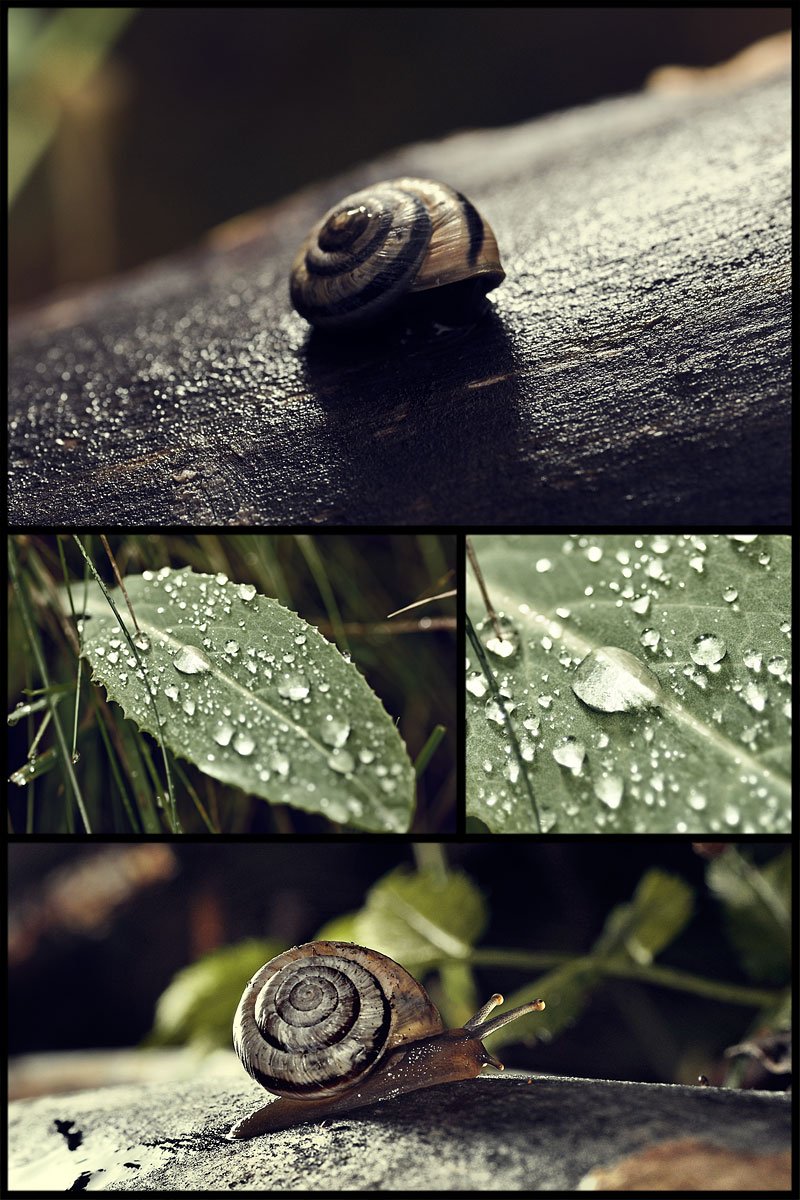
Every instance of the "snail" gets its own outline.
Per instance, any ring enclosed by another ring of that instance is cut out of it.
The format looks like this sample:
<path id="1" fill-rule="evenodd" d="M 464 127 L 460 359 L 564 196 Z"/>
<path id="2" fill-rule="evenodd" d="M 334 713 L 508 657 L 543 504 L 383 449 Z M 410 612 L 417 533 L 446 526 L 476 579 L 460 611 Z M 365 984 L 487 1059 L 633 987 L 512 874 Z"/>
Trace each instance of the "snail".
<path id="1" fill-rule="evenodd" d="M 321 328 L 351 328 L 379 321 L 412 302 L 424 300 L 430 313 L 473 315 L 484 303 L 485 294 L 498 286 L 505 278 L 494 233 L 469 200 L 459 192 L 440 182 L 411 178 L 380 182 L 350 195 L 329 210 L 312 229 L 296 255 L 291 272 L 290 290 L 293 307 L 310 323 Z"/>
<path id="2" fill-rule="evenodd" d="M 308 1121 L 316 1121 L 413 1090 L 477 1076 L 486 1063 L 502 1070 L 504 1065 L 485 1050 L 481 1040 L 517 1017 L 546 1007 L 540 999 L 488 1020 L 488 1015 L 504 998 L 496 993 L 462 1028 L 448 1030 L 424 989 L 403 967 L 385 955 L 349 942 L 315 941 L 290 949 L 265 964 L 248 983 L 236 1012 L 233 1029 L 234 1046 L 248 1074 L 279 1098 L 234 1124 L 227 1137 L 234 1139 L 248 1138 Z"/>

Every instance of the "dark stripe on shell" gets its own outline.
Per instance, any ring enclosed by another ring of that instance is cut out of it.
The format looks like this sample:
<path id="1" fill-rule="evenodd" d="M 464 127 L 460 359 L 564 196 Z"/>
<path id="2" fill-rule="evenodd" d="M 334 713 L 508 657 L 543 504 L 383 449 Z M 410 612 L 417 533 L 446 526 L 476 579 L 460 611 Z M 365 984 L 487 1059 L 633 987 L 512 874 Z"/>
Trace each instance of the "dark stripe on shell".
<path id="1" fill-rule="evenodd" d="M 480 215 L 470 201 L 460 192 L 455 192 L 462 209 L 466 221 L 469 240 L 469 246 L 467 258 L 470 265 L 474 265 L 481 251 L 484 240 L 484 224 Z"/>
<path id="2" fill-rule="evenodd" d="M 329 301 L 314 305 L 295 294 L 292 288 L 292 298 L 298 313 L 309 319 L 325 317 L 337 318 L 367 307 L 379 299 L 387 301 L 403 280 L 413 275 L 423 257 L 432 233 L 432 222 L 426 207 L 418 197 L 409 191 L 403 192 L 414 201 L 414 214 L 411 233 L 402 253 L 393 259 L 359 291 L 342 297 L 334 306 Z"/>
<path id="3" fill-rule="evenodd" d="M 333 1083 L 343 1087 L 365 1074 L 382 1054 L 391 1024 L 391 1010 L 389 1002 L 377 978 L 371 975 L 381 1001 L 382 1019 L 374 1033 L 371 1047 L 362 1051 L 354 1061 L 349 1070 L 343 1072 L 338 1064 L 332 1077 L 314 1082 L 298 1082 L 261 1071 L 255 1061 L 245 1065 L 250 1075 L 265 1088 L 277 1094 L 288 1095 L 310 1095 L 317 1091 L 329 1088 Z M 346 1036 L 359 1014 L 358 992 L 356 988 L 356 1011 L 347 1023 Z M 265 1037 L 265 1041 L 279 1049 L 288 1052 L 286 1047 L 277 1045 L 273 1038 Z M 326 1042 L 314 1047 L 315 1053 L 330 1043 Z M 297 1051 L 298 1060 L 302 1057 L 302 1051 Z"/>
<path id="4" fill-rule="evenodd" d="M 385 208 L 373 213 L 374 232 L 357 251 L 346 249 L 332 253 L 315 248 L 316 253 L 307 252 L 304 261 L 308 274 L 315 277 L 334 276 L 348 272 L 368 260 L 385 240 L 392 226 L 392 212 Z"/>

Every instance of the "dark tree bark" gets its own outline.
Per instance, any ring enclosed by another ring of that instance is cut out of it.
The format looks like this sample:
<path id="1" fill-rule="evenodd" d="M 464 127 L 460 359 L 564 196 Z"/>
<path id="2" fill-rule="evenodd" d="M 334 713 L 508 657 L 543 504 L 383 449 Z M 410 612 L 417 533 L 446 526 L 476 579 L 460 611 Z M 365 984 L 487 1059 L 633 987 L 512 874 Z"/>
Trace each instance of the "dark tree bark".
<path id="1" fill-rule="evenodd" d="M 555 524 L 778 524 L 789 521 L 790 264 L 789 74 L 765 81 L 691 94 L 641 93 L 506 129 L 469 133 L 403 150 L 222 229 L 198 250 L 40 309 L 15 324 L 10 383 L 10 518 L 13 523 L 192 524 L 356 523 Z M 311 332 L 289 306 L 287 280 L 293 253 L 315 218 L 350 190 L 403 173 L 443 179 L 464 191 L 487 216 L 497 235 L 508 274 L 487 317 L 460 334 L 399 327 L 356 342 Z"/>

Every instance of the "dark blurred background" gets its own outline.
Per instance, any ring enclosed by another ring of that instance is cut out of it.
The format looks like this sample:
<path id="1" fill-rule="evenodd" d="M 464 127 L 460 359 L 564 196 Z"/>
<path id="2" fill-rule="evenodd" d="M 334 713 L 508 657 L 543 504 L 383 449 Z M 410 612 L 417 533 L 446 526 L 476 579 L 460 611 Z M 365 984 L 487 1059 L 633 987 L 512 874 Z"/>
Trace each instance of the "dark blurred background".
<path id="1" fill-rule="evenodd" d="M 152 1026 L 154 1002 L 178 969 L 218 946 L 250 938 L 273 937 L 286 944 L 311 940 L 326 921 L 363 906 L 366 891 L 397 865 L 416 865 L 411 844 L 350 841 L 324 844 L 203 844 L 95 845 L 14 843 L 10 847 L 10 1053 L 137 1044 Z M 447 864 L 464 870 L 485 896 L 491 919 L 480 946 L 577 954 L 590 949 L 612 907 L 630 900 L 645 871 L 657 867 L 675 874 L 695 888 L 695 916 L 657 962 L 727 983 L 750 984 L 724 932 L 719 904 L 705 885 L 706 863 L 685 840 L 650 838 L 626 840 L 598 838 L 538 843 L 506 840 L 445 846 Z M 588 1077 L 694 1083 L 698 1074 L 724 1070 L 723 1049 L 743 1039 L 756 1009 L 617 978 L 601 984 L 580 1019 L 549 1045 L 506 1047 L 502 1056 L 509 1066 Z M 496 989 L 508 994 L 540 973 L 494 969 L 477 971 L 479 994 L 485 999 Z M 769 862 L 786 846 L 763 842 L 742 847 L 747 858 L 757 865 Z M 757 1086 L 785 1087 L 785 1077 L 771 1076 Z M 139 855 L 134 867 L 119 856 Z"/>
<path id="2" fill-rule="evenodd" d="M 666 63 L 712 66 L 758 38 L 790 28 L 790 8 L 253 8 L 16 8 L 9 9 L 10 157 L 10 304 L 25 304 L 54 288 L 96 279 L 190 244 L 210 227 L 402 144 L 439 137 L 468 127 L 499 126 L 641 87 L 651 70 Z"/>

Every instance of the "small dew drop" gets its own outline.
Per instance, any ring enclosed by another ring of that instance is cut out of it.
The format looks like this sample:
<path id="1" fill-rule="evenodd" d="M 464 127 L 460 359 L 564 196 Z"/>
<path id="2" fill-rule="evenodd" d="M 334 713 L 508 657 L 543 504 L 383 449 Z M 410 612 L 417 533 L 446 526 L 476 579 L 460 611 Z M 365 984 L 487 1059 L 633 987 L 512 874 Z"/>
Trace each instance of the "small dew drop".
<path id="1" fill-rule="evenodd" d="M 184 712 L 189 716 L 193 716 L 196 710 L 196 705 L 194 700 L 190 699 L 186 699 L 182 706 Z"/>
<path id="2" fill-rule="evenodd" d="M 536 571 L 539 573 L 546 573 L 552 569 L 552 561 L 546 558 L 541 558 L 536 563 Z"/>
<path id="3" fill-rule="evenodd" d="M 348 774 L 354 770 L 355 765 L 355 761 L 353 757 L 348 751 L 341 749 L 334 749 L 327 760 L 328 766 L 335 771 L 342 774 Z"/>
<path id="4" fill-rule="evenodd" d="M 645 629 L 640 636 L 640 641 L 642 645 L 651 650 L 655 651 L 658 646 L 661 639 L 661 635 L 659 631 L 652 629 Z"/>
<path id="5" fill-rule="evenodd" d="M 482 698 L 486 693 L 488 686 L 485 678 L 481 672 L 475 671 L 468 676 L 466 684 L 467 691 L 478 698 Z"/>
<path id="6" fill-rule="evenodd" d="M 741 534 L 737 535 L 733 534 L 728 536 L 733 540 L 734 540 L 747 544 L 754 542 L 758 535 L 756 534 Z"/>
<path id="7" fill-rule="evenodd" d="M 291 701 L 298 701 L 304 699 L 309 695 L 310 689 L 308 683 L 299 676 L 288 676 L 278 684 L 278 692 L 280 696 Z"/>
<path id="8" fill-rule="evenodd" d="M 699 666 L 708 666 L 718 663 L 725 657 L 726 651 L 725 641 L 717 635 L 707 633 L 698 635 L 695 639 L 690 650 L 691 659 Z"/>
<path id="9" fill-rule="evenodd" d="M 133 636 L 133 643 L 140 652 L 145 653 L 149 651 L 151 646 L 150 640 L 147 634 L 141 631 Z"/>
<path id="10" fill-rule="evenodd" d="M 240 648 L 238 642 L 231 640 L 225 643 L 225 652 L 232 657 L 238 655 Z"/>
<path id="11" fill-rule="evenodd" d="M 173 686 L 169 686 L 165 688 L 165 696 L 172 701 L 177 702 L 179 698 L 179 694 L 178 689 Z"/>
<path id="12" fill-rule="evenodd" d="M 254 585 L 248 584 L 240 584 L 238 587 L 238 594 L 243 601 L 250 601 L 255 597 L 257 589 Z"/>
<path id="13" fill-rule="evenodd" d="M 762 665 L 762 655 L 757 651 L 753 649 L 744 652 L 743 661 L 746 667 L 755 672 L 759 672 Z"/>
<path id="14" fill-rule="evenodd" d="M 277 753 L 272 756 L 269 766 L 279 775 L 286 778 L 289 775 L 290 767 L 289 759 L 282 753 Z"/>
<path id="15" fill-rule="evenodd" d="M 777 676 L 785 674 L 788 666 L 788 660 L 783 656 L 777 655 L 770 658 L 767 664 L 767 671 L 772 674 Z"/>
<path id="16" fill-rule="evenodd" d="M 618 808 L 622 800 L 624 785 L 621 777 L 612 774 L 598 777 L 594 782 L 595 795 L 612 810 Z"/>
<path id="17" fill-rule="evenodd" d="M 222 747 L 228 746 L 233 736 L 234 730 L 230 724 L 226 723 L 217 728 L 212 735 L 215 742 Z"/>
<path id="18" fill-rule="evenodd" d="M 251 755 L 255 748 L 255 743 L 252 737 L 248 734 L 244 732 L 239 732 L 233 740 L 233 747 L 235 751 L 243 757 L 247 757 Z"/>
<path id="19" fill-rule="evenodd" d="M 735 602 L 738 598 L 738 592 L 734 587 L 730 586 L 723 591 L 723 598 L 726 602 L 731 603 Z"/>
<path id="20" fill-rule="evenodd" d="M 552 751 L 553 757 L 558 764 L 568 769 L 575 775 L 580 774 L 586 754 L 585 746 L 573 736 L 567 736 Z"/>
<path id="21" fill-rule="evenodd" d="M 479 632 L 488 650 L 497 657 L 508 660 L 517 653 L 519 646 L 519 631 L 509 617 L 501 613 L 496 614 L 497 624 L 502 634 L 502 638 L 498 637 L 495 629 L 495 625 L 488 616 L 478 626 Z"/>
<path id="22" fill-rule="evenodd" d="M 765 709 L 767 697 L 763 690 L 754 682 L 751 681 L 746 684 L 741 693 L 744 700 L 754 711 L 761 712 Z"/>
<path id="23" fill-rule="evenodd" d="M 347 724 L 330 717 L 323 723 L 321 735 L 322 741 L 326 744 L 333 747 L 338 748 L 343 746 L 350 735 L 351 727 Z"/>

